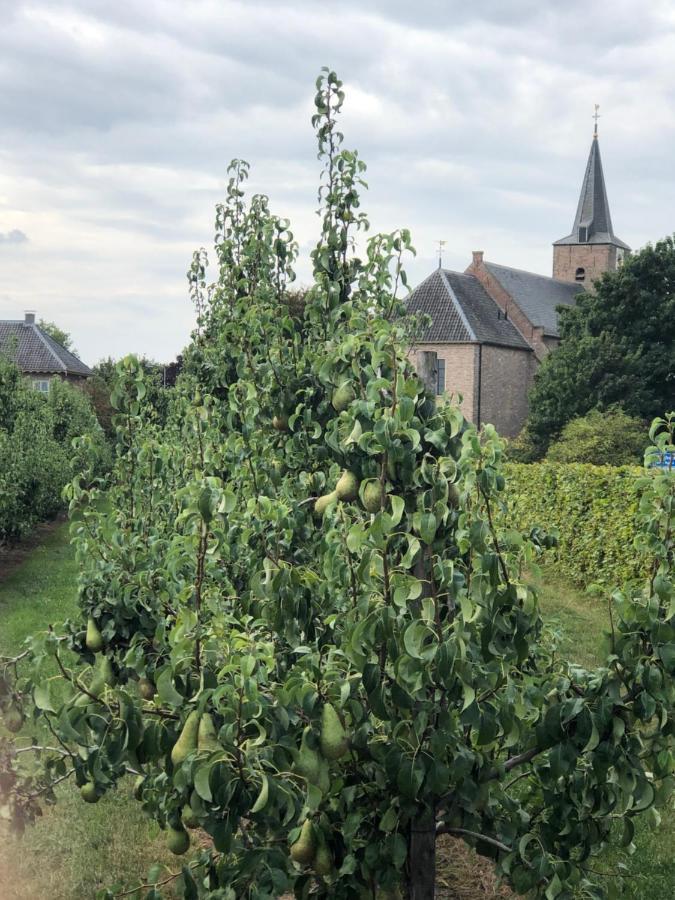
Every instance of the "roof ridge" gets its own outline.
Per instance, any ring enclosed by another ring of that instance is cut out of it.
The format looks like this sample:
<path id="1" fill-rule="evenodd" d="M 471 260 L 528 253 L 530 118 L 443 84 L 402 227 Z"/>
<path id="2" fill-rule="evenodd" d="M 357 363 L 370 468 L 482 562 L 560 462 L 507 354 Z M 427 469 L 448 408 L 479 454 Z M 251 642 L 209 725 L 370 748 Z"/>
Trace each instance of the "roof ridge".
<path id="1" fill-rule="evenodd" d="M 477 340 L 476 334 L 473 328 L 470 324 L 466 315 L 453 289 L 452 288 L 444 270 L 441 270 L 442 279 L 453 303 L 470 337 L 473 341 Z"/>
<path id="2" fill-rule="evenodd" d="M 66 375 L 68 372 L 68 368 L 45 339 L 45 336 L 42 332 L 41 328 L 35 323 L 31 323 L 29 327 L 33 329 L 50 354 L 57 362 Z"/>
<path id="3" fill-rule="evenodd" d="M 546 279 L 546 280 L 555 282 L 562 285 L 575 287 L 577 286 L 574 282 L 570 282 L 560 279 L 516 267 L 488 261 L 484 261 L 484 265 L 488 266 L 490 265 L 516 272 L 519 272 L 524 274 Z"/>

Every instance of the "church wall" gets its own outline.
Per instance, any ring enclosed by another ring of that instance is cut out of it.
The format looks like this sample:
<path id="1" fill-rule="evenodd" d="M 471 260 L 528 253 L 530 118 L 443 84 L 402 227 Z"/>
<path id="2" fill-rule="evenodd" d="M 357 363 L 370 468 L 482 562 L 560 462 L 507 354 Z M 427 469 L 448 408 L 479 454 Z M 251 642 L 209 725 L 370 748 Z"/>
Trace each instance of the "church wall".
<path id="1" fill-rule="evenodd" d="M 477 344 L 445 343 L 424 343 L 418 345 L 415 349 L 436 352 L 438 358 L 445 360 L 445 386 L 447 393 L 462 394 L 461 410 L 464 416 L 471 421 L 475 421 L 475 393 L 474 388 L 475 380 L 474 376 L 475 362 L 477 358 Z M 416 353 L 414 349 L 410 355 L 412 363 L 416 365 Z"/>
<path id="2" fill-rule="evenodd" d="M 569 282 L 577 283 L 575 275 L 578 268 L 583 268 L 585 272 L 585 279 L 582 283 L 589 286 L 600 275 L 606 271 L 614 271 L 617 267 L 617 248 L 609 244 L 575 244 L 573 245 L 554 245 L 553 264 L 553 278 Z"/>
<path id="3" fill-rule="evenodd" d="M 538 363 L 533 352 L 483 344 L 481 366 L 480 419 L 482 423 L 492 423 L 504 437 L 515 437 L 522 428 L 528 413 L 528 394 Z"/>

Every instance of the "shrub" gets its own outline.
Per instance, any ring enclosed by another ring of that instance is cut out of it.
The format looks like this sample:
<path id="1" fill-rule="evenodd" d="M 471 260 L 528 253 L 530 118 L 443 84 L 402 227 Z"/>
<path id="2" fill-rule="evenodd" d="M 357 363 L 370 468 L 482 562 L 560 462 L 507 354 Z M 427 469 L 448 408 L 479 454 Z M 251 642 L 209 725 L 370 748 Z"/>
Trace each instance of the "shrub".
<path id="1" fill-rule="evenodd" d="M 558 570 L 580 585 L 600 584 L 606 586 L 632 579 L 642 574 L 641 565 L 630 550 L 636 534 L 635 518 L 638 506 L 636 487 L 644 472 L 641 468 L 545 462 L 529 464 L 508 463 L 507 478 L 509 493 L 509 510 L 518 528 L 528 531 L 539 524 L 558 531 L 559 543 L 554 552 Z"/>
<path id="2" fill-rule="evenodd" d="M 37 522 L 53 517 L 63 505 L 62 490 L 77 472 L 87 469 L 92 475 L 102 473 L 110 464 L 111 452 L 87 399 L 78 388 L 56 380 L 52 381 L 48 396 L 38 393 L 29 387 L 14 364 L 0 359 L 0 490 L 0 541 L 21 537 Z"/>
<path id="3" fill-rule="evenodd" d="M 644 453 L 646 425 L 642 420 L 628 415 L 621 408 L 604 413 L 594 409 L 585 416 L 573 419 L 565 426 L 559 439 L 550 446 L 546 457 L 547 461 L 563 463 L 588 463 L 596 465 L 641 465 Z"/>

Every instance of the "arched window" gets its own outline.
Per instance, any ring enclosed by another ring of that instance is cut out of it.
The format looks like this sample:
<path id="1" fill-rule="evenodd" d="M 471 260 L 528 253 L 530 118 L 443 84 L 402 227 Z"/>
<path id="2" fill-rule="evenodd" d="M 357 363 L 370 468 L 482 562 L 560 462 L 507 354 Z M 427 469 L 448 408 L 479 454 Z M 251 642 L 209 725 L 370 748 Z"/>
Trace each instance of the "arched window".
<path id="1" fill-rule="evenodd" d="M 577 267 L 575 274 L 575 280 L 578 282 L 583 282 L 585 279 L 585 269 L 582 267 Z"/>

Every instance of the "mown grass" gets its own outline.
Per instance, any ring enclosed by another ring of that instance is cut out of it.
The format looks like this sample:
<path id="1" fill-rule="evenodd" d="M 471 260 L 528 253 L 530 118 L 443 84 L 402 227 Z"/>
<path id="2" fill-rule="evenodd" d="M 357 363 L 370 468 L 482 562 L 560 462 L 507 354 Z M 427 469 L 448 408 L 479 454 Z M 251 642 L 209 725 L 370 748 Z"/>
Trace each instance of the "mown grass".
<path id="1" fill-rule="evenodd" d="M 163 838 L 155 823 L 149 822 L 131 796 L 126 784 L 94 805 L 83 804 L 73 786 L 67 782 L 58 788 L 59 802 L 21 838 L 5 837 L 0 845 L 0 900 L 84 900 L 92 897 L 99 888 L 117 881 L 132 884 L 143 878 L 152 862 L 161 861 L 177 868 L 165 848 Z M 76 597 L 77 568 L 69 542 L 67 524 L 61 524 L 46 534 L 21 565 L 0 583 L 0 653 L 16 652 L 27 635 L 77 614 Z M 539 586 L 541 607 L 545 619 L 559 634 L 561 654 L 587 668 L 603 661 L 608 645 L 609 618 L 606 604 L 577 590 L 548 571 Z M 621 896 L 634 900 L 664 900 L 675 896 L 675 822 L 672 813 L 664 810 L 661 828 L 651 831 L 644 822 L 638 822 L 635 839 L 636 851 L 629 861 L 629 876 L 624 880 Z M 449 854 L 447 873 L 439 869 L 459 897 L 487 896 L 497 896 L 501 893 L 493 886 L 488 872 L 472 868 L 467 856 L 457 849 Z M 604 853 L 590 864 L 598 871 L 613 873 L 622 857 L 615 853 Z M 439 896 L 443 896 L 443 877 L 439 884 Z"/>
<path id="2" fill-rule="evenodd" d="M 0 828 L 0 900 L 91 900 L 99 889 L 118 881 L 131 885 L 144 880 L 148 869 L 155 861 L 170 864 L 173 872 L 177 869 L 175 859 L 166 850 L 164 839 L 157 825 L 147 818 L 131 795 L 131 784 L 125 783 L 94 805 L 83 803 L 74 784 L 67 781 L 57 788 L 58 802 L 21 837 L 8 835 Z M 49 531 L 27 557 L 0 582 L 0 654 L 7 655 L 18 651 L 27 635 L 43 630 L 49 623 L 57 624 L 77 614 L 76 591 L 77 568 L 69 539 L 67 523 L 61 523 Z"/>

